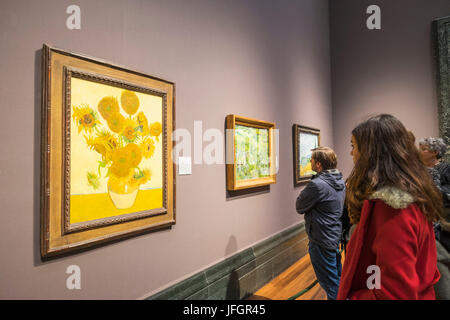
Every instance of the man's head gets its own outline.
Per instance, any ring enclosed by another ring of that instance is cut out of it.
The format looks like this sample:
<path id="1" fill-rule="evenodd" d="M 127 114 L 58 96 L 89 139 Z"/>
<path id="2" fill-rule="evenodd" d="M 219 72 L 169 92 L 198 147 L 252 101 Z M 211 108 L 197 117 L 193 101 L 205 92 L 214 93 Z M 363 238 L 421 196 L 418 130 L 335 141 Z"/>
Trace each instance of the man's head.
<path id="1" fill-rule="evenodd" d="M 326 170 L 332 169 L 336 169 L 337 165 L 337 158 L 335 152 L 331 148 L 327 147 L 319 147 L 312 150 L 311 163 L 312 169 L 316 172 L 320 172 Z"/>

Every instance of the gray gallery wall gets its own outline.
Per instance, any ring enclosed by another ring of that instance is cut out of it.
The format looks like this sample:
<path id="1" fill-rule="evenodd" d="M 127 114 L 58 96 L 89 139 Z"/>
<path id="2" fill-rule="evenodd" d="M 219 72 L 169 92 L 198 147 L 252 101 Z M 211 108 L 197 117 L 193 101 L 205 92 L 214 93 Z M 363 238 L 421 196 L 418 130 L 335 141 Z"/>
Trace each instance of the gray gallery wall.
<path id="1" fill-rule="evenodd" d="M 323 144 L 333 146 L 333 131 L 331 94 L 328 0 L 149 0 L 43 1 L 0 0 L 0 96 L 1 100 L 0 119 L 0 209 L 0 299 L 79 299 L 135 299 L 151 294 L 266 238 L 300 222 L 302 218 L 295 213 L 294 200 L 301 189 L 293 187 L 291 132 L 292 122 L 321 129 Z M 225 189 L 225 169 L 223 165 L 194 165 L 192 176 L 177 176 L 177 224 L 170 230 L 147 234 L 79 253 L 44 262 L 40 261 L 39 244 L 40 117 L 41 79 L 40 51 L 43 42 L 67 50 L 99 58 L 175 82 L 176 86 L 176 126 L 193 131 L 195 120 L 203 120 L 203 129 L 218 128 L 223 131 L 225 115 L 234 114 L 275 122 L 280 131 L 280 168 L 276 184 L 261 192 L 233 198 L 227 197 Z M 66 25 L 66 7 L 74 3 L 81 7 L 81 30 L 67 30 Z M 66 290 L 66 267 L 77 264 L 81 269 L 81 290 Z M 336 117 L 341 132 L 348 122 Z M 347 100 L 338 97 L 338 107 Z"/>
<path id="2" fill-rule="evenodd" d="M 330 0 L 330 19 L 332 74 L 332 92 L 334 135 L 335 148 L 339 159 L 339 166 L 346 176 L 350 173 L 352 166 L 350 151 L 351 130 L 361 121 L 374 114 L 388 112 L 399 118 L 418 138 L 438 135 L 437 97 L 436 90 L 436 68 L 433 56 L 431 33 L 431 21 L 436 18 L 450 15 L 450 1 L 446 0 Z M 367 30 L 365 21 L 369 16 L 366 12 L 367 7 L 374 4 L 381 8 L 381 30 Z"/>

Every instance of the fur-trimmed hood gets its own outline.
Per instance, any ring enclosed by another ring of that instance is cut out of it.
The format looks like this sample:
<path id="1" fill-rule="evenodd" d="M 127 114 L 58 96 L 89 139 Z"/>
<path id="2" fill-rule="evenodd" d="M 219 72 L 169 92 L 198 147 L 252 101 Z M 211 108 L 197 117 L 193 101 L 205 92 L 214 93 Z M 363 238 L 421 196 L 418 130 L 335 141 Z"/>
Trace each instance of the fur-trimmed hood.
<path id="1" fill-rule="evenodd" d="M 395 209 L 404 209 L 406 208 L 415 201 L 412 195 L 406 192 L 395 187 L 383 187 L 372 194 L 369 198 L 372 199 L 377 199 L 381 200 L 391 207 Z"/>
<path id="2" fill-rule="evenodd" d="M 372 200 L 378 199 L 382 201 L 389 206 L 395 209 L 405 209 L 411 204 L 415 201 L 414 197 L 407 192 L 404 191 L 395 187 L 391 187 L 387 186 L 373 192 L 369 199 Z M 356 228 L 357 224 L 353 224 L 350 228 L 349 233 L 349 239 Z"/>

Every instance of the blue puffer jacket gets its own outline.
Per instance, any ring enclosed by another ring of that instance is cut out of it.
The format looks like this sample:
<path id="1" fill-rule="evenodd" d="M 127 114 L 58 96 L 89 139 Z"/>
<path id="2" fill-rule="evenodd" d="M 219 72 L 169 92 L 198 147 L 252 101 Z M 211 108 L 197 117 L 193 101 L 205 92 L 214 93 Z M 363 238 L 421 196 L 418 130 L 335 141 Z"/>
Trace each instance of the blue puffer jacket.
<path id="1" fill-rule="evenodd" d="M 305 227 L 309 240 L 327 249 L 336 249 L 339 245 L 342 229 L 341 215 L 343 211 L 345 195 L 345 183 L 342 178 L 342 174 L 336 169 L 322 171 L 315 175 L 298 197 L 296 203 L 296 209 L 299 214 L 305 214 Z"/>

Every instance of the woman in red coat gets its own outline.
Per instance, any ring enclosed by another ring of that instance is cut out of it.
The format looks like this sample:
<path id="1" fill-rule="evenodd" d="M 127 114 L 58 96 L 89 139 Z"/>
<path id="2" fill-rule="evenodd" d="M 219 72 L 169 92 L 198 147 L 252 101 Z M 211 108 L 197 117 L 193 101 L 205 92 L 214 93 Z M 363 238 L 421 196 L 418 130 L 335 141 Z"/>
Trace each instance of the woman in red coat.
<path id="1" fill-rule="evenodd" d="M 434 285 L 440 277 L 437 267 L 435 238 L 432 223 L 442 217 L 442 199 L 427 170 L 423 165 L 411 134 L 405 128 L 401 122 L 393 116 L 385 114 L 373 117 L 357 126 L 352 132 L 352 152 L 354 167 L 347 181 L 346 202 L 351 223 L 357 224 L 348 244 L 337 299 L 435 299 Z"/>

